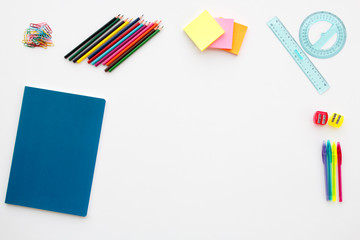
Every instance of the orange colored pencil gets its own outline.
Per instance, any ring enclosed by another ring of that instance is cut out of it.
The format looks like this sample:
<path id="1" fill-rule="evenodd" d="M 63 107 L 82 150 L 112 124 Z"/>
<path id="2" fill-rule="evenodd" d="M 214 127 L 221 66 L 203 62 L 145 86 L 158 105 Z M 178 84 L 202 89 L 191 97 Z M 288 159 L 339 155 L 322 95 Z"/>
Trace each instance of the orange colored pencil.
<path id="1" fill-rule="evenodd" d="M 105 64 L 108 66 L 126 51 L 130 48 L 140 40 L 149 32 L 160 24 L 161 21 L 157 22 L 157 20 L 150 28 L 138 37 L 130 44 L 115 56 L 109 61 Z"/>

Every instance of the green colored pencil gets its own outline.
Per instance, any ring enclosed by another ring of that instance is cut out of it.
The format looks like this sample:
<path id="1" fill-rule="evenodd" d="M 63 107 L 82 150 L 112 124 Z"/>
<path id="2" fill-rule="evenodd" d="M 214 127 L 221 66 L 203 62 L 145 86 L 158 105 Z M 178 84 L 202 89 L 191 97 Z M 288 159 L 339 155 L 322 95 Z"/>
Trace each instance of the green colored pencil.
<path id="1" fill-rule="evenodd" d="M 80 49 L 67 60 L 71 61 L 79 54 L 91 44 L 107 31 L 119 21 L 122 17 L 123 16 L 118 16 L 117 19 L 110 24 L 100 32 L 93 38 L 89 41 Z"/>
<path id="2" fill-rule="evenodd" d="M 122 59 L 108 70 L 110 72 L 111 72 L 119 65 L 123 62 L 135 52 L 148 41 L 160 31 L 162 29 L 157 29 L 154 33 L 150 35 L 150 36 L 134 49 L 129 53 Z"/>
<path id="3" fill-rule="evenodd" d="M 72 50 L 67 54 L 63 57 L 66 59 L 76 52 L 79 49 L 90 40 L 93 38 L 100 32 L 104 29 L 110 24 L 118 18 L 116 16 L 113 18 L 108 22 L 100 28 L 85 40 Z M 121 14 L 117 15 L 120 16 L 120 15 Z"/>

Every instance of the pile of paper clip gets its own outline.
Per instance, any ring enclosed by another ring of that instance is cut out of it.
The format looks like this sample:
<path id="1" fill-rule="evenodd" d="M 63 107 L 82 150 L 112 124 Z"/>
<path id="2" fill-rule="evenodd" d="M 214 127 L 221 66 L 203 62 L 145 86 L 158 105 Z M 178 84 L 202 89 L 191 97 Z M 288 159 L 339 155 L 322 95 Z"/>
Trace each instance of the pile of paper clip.
<path id="1" fill-rule="evenodd" d="M 22 42 L 23 42 L 24 46 L 31 47 L 29 48 L 41 47 L 45 49 L 50 46 L 54 46 L 54 44 L 52 41 L 52 31 L 50 27 L 47 23 L 43 22 L 44 23 L 39 23 L 37 24 L 31 23 L 29 28 L 26 29 L 24 33 L 24 38 Z"/>

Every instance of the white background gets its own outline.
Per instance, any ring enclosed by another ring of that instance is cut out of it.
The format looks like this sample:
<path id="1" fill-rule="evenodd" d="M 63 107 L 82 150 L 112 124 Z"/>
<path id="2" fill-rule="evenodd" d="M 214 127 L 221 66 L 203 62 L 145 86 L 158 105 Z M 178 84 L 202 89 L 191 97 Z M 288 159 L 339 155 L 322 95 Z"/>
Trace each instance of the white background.
<path id="1" fill-rule="evenodd" d="M 359 0 L 288 1 L 284 0 L 210 1 L 82 1 L 5 1 L 0 8 L 1 33 L 0 82 L 0 240 L 98 239 L 171 240 L 184 239 L 225 240 L 242 239 L 337 239 L 360 240 L 360 173 L 359 149 L 360 115 L 359 106 L 360 94 L 359 71 L 360 33 Z M 86 218 L 4 204 L 24 86 L 30 86 L 103 98 L 107 101 L 88 214 Z M 333 58 L 323 60 L 310 57 L 332 87 L 325 94 L 319 95 L 265 23 L 275 16 L 279 17 L 297 41 L 299 28 L 305 17 L 316 11 L 330 11 L 342 19 L 347 29 L 347 41 L 343 50 Z M 105 74 L 102 67 L 96 68 L 85 63 L 74 64 L 64 60 L 63 56 L 117 13 L 134 18 L 144 13 L 147 20 L 163 20 L 164 30 L 110 74 Z M 181 29 L 204 10 L 208 10 L 214 17 L 228 17 L 249 27 L 239 56 L 216 50 L 199 51 Z M 322 140 L 341 141 L 343 149 L 343 183 L 344 203 L 326 202 L 321 151 Z M 46 50 L 25 48 L 21 42 L 23 32 L 30 22 L 47 21 L 52 28 L 55 47 Z M 346 118 L 340 130 L 329 126 L 317 127 L 311 122 L 315 110 L 342 113 Z"/>

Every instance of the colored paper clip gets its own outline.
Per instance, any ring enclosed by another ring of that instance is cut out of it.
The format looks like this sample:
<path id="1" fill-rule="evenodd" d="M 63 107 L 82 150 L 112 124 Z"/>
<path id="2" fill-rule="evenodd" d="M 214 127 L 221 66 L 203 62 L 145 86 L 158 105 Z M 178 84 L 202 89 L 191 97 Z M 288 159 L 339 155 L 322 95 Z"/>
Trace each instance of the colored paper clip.
<path id="1" fill-rule="evenodd" d="M 30 27 L 36 28 L 40 28 L 42 26 L 39 24 L 30 23 Z"/>
<path id="2" fill-rule="evenodd" d="M 24 33 L 24 38 L 22 41 L 24 45 L 25 46 L 33 48 L 36 47 L 41 47 L 45 49 L 50 46 L 54 46 L 54 43 L 52 42 L 52 38 L 51 36 L 52 30 L 48 24 L 44 22 L 36 24 L 31 22 L 29 28 L 26 29 Z"/>
<path id="3" fill-rule="evenodd" d="M 46 23 L 45 22 L 43 26 L 42 26 L 49 35 L 52 34 L 52 30 L 48 24 Z"/>

